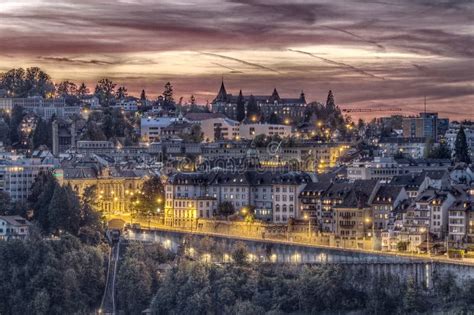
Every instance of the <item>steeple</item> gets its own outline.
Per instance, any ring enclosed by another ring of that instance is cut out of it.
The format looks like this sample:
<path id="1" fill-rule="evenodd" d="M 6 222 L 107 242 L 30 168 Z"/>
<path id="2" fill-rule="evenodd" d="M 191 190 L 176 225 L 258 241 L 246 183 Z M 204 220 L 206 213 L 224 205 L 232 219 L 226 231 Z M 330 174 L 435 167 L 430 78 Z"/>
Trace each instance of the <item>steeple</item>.
<path id="1" fill-rule="evenodd" d="M 271 97 L 271 101 L 280 101 L 280 98 L 278 93 L 275 87 L 274 89 Z"/>
<path id="2" fill-rule="evenodd" d="M 223 102 L 227 101 L 227 93 L 225 88 L 223 78 L 222 80 L 220 89 L 216 98 L 216 101 L 223 101 Z"/>
<path id="3" fill-rule="evenodd" d="M 306 101 L 304 92 L 302 89 L 300 96 L 300 101 L 305 104 L 306 104 Z"/>

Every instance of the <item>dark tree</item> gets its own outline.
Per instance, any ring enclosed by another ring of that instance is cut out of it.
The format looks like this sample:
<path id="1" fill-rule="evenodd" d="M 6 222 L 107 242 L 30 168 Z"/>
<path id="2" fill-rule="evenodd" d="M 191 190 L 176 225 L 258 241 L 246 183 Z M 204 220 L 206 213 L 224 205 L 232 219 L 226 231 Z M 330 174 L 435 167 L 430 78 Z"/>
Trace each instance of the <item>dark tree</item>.
<path id="1" fill-rule="evenodd" d="M 142 89 L 140 96 L 140 100 L 142 101 L 146 101 L 147 97 L 146 99 L 146 93 L 144 89 Z"/>
<path id="2" fill-rule="evenodd" d="M 106 106 L 110 106 L 115 97 L 115 90 L 116 84 L 107 78 L 106 78 L 99 80 L 97 86 L 96 84 L 95 92 L 94 94 L 99 98 L 101 105 Z"/>
<path id="3" fill-rule="evenodd" d="M 332 111 L 335 110 L 336 107 L 334 97 L 332 90 L 331 89 L 328 93 L 328 95 L 326 103 L 326 108 L 328 111 Z"/>
<path id="4" fill-rule="evenodd" d="M 52 127 L 51 123 L 47 122 L 40 118 L 39 118 L 36 125 L 32 138 L 32 143 L 33 149 L 37 149 L 40 145 L 45 145 L 49 148 L 51 149 L 52 147 L 51 139 L 52 137 Z"/>
<path id="5" fill-rule="evenodd" d="M 56 88 L 56 92 L 59 96 L 63 96 L 63 97 L 77 94 L 78 89 L 76 84 L 70 81 L 66 80 L 58 84 Z"/>
<path id="6" fill-rule="evenodd" d="M 252 95 L 251 95 L 248 102 L 247 107 L 247 117 L 250 121 L 255 122 L 259 120 L 260 115 L 260 111 L 258 107 L 257 103 L 254 96 Z"/>
<path id="7" fill-rule="evenodd" d="M 442 141 L 438 146 L 431 150 L 431 151 L 428 157 L 430 158 L 439 159 L 450 159 L 452 154 L 451 155 L 451 151 L 446 143 L 447 142 Z"/>
<path id="8" fill-rule="evenodd" d="M 196 104 L 196 99 L 194 95 L 191 95 L 189 102 L 191 106 L 195 106 Z"/>
<path id="9" fill-rule="evenodd" d="M 456 138 L 455 143 L 455 158 L 457 162 L 461 162 L 469 164 L 471 161 L 469 154 L 469 148 L 467 144 L 466 136 L 465 131 L 463 126 L 461 126 Z"/>
<path id="10" fill-rule="evenodd" d="M 86 85 L 83 81 L 77 90 L 77 95 L 79 98 L 83 98 L 90 93 L 89 87 L 88 89 Z"/>
<path id="11" fill-rule="evenodd" d="M 245 101 L 242 92 L 242 90 L 240 90 L 239 95 L 237 99 L 236 116 L 237 121 L 243 121 L 245 118 Z"/>
<path id="12" fill-rule="evenodd" d="M 126 98 L 128 96 L 128 92 L 126 87 L 122 86 L 120 86 L 117 90 L 116 97 L 118 100 Z"/>
<path id="13" fill-rule="evenodd" d="M 232 203 L 228 201 L 224 201 L 218 205 L 218 213 L 223 216 L 227 217 L 235 213 L 235 209 Z"/>
<path id="14" fill-rule="evenodd" d="M 20 141 L 20 125 L 23 119 L 24 115 L 24 111 L 23 107 L 19 106 L 14 106 L 12 112 L 11 116 L 9 130 L 10 128 L 10 142 L 12 145 Z"/>
<path id="15" fill-rule="evenodd" d="M 164 187 L 159 176 L 154 176 L 144 182 L 143 186 L 134 199 L 135 208 L 138 213 L 144 215 L 153 215 L 158 213 L 158 209 L 163 212 L 164 208 L 165 200 Z"/>
<path id="16" fill-rule="evenodd" d="M 167 106 L 174 106 L 174 94 L 173 87 L 170 82 L 167 82 L 164 87 L 164 90 L 162 94 L 163 96 L 165 108 Z"/>
<path id="17" fill-rule="evenodd" d="M 273 124 L 281 124 L 281 119 L 278 115 L 273 112 L 272 112 L 268 120 L 268 123 Z"/>

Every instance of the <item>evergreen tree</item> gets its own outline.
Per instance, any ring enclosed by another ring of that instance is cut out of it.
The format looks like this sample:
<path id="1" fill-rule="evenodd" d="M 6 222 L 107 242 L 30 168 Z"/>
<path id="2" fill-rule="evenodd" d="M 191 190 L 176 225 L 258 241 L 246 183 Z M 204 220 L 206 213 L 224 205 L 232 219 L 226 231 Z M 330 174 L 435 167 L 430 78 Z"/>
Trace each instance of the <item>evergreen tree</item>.
<path id="1" fill-rule="evenodd" d="M 37 149 L 40 145 L 46 145 L 47 147 L 51 149 L 52 148 L 51 137 L 52 129 L 52 125 L 49 123 L 40 118 L 39 117 L 38 123 L 37 121 L 36 127 L 33 133 L 32 139 L 32 143 L 33 149 Z"/>
<path id="2" fill-rule="evenodd" d="M 248 102 L 247 107 L 247 117 L 250 121 L 255 122 L 259 120 L 260 112 L 256 101 L 254 96 L 252 95 L 251 95 Z"/>
<path id="3" fill-rule="evenodd" d="M 432 149 L 428 157 L 430 158 L 439 159 L 450 159 L 452 154 L 451 155 L 451 151 L 446 143 L 447 142 L 442 141 L 436 148 Z"/>
<path id="4" fill-rule="evenodd" d="M 121 86 L 117 89 L 116 98 L 119 100 L 126 98 L 128 96 L 128 92 L 126 87 L 122 86 Z"/>
<path id="5" fill-rule="evenodd" d="M 471 161 L 469 154 L 469 149 L 467 143 L 465 132 L 463 126 L 461 126 L 456 138 L 455 143 L 455 158 L 457 162 L 461 162 L 469 164 Z"/>
<path id="6" fill-rule="evenodd" d="M 194 95 L 191 95 L 190 100 L 190 104 L 191 106 L 195 106 L 196 104 L 196 100 Z"/>
<path id="7" fill-rule="evenodd" d="M 146 99 L 146 93 L 144 89 L 142 89 L 140 96 L 140 100 L 142 101 L 146 101 L 147 97 Z"/>
<path id="8" fill-rule="evenodd" d="M 110 106 L 115 97 L 115 90 L 116 84 L 107 78 L 106 78 L 99 80 L 96 86 L 94 94 L 98 97 L 102 106 Z"/>
<path id="9" fill-rule="evenodd" d="M 165 106 L 170 106 L 174 105 L 174 97 L 173 99 L 174 94 L 173 87 L 170 82 L 167 82 L 164 87 L 163 95 L 164 103 Z"/>
<path id="10" fill-rule="evenodd" d="M 334 111 L 336 108 L 334 97 L 332 90 L 331 89 L 328 93 L 328 95 L 326 103 L 326 110 L 329 112 Z"/>
<path id="11" fill-rule="evenodd" d="M 242 92 L 242 90 L 240 90 L 239 95 L 237 99 L 236 116 L 237 121 L 243 121 L 245 118 L 245 101 Z"/>
<path id="12" fill-rule="evenodd" d="M 79 98 L 83 98 L 90 93 L 90 92 L 85 83 L 83 81 L 77 90 L 77 95 Z"/>
<path id="13" fill-rule="evenodd" d="M 20 126 L 21 122 L 23 119 L 24 115 L 24 111 L 23 107 L 19 106 L 14 106 L 12 112 L 11 116 L 9 130 L 10 128 L 10 142 L 12 145 L 19 142 L 20 140 Z"/>

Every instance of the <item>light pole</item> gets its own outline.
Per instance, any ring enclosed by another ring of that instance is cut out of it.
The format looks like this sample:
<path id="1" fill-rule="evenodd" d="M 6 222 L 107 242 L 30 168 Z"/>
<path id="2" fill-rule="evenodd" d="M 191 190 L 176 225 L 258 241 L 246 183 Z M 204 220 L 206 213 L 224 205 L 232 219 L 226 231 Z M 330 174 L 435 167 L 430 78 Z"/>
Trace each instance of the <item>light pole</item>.
<path id="1" fill-rule="evenodd" d="M 304 216 L 305 221 L 306 220 L 308 220 L 308 237 L 310 243 L 311 241 L 311 219 L 306 213 Z"/>
<path id="2" fill-rule="evenodd" d="M 372 239 L 372 250 L 375 250 L 375 231 L 374 224 L 372 221 L 372 226 L 371 227 L 372 231 L 371 235 Z M 372 220 L 371 219 L 370 217 L 367 217 L 366 216 L 365 221 L 367 224 L 371 223 Z"/>
<path id="3" fill-rule="evenodd" d="M 422 227 L 420 230 L 420 232 L 424 233 L 426 230 L 427 244 L 427 255 L 430 256 L 431 252 L 430 254 L 429 241 L 429 228 Z"/>

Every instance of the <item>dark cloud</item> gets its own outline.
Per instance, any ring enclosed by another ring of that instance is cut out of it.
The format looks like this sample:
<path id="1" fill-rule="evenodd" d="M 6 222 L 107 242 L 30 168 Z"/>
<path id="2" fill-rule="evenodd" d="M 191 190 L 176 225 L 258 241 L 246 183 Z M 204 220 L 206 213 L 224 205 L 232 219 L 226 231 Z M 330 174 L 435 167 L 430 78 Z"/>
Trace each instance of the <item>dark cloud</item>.
<path id="1" fill-rule="evenodd" d="M 360 105 L 377 102 L 415 108 L 426 94 L 434 107 L 447 111 L 448 99 L 456 99 L 450 106 L 472 110 L 474 74 L 474 36 L 472 22 L 474 18 L 474 1 L 470 0 L 265 0 L 189 0 L 185 1 L 163 0 L 132 0 L 128 1 L 100 0 L 25 1 L 3 0 L 0 14 L 1 68 L 24 66 L 18 60 L 24 61 L 26 65 L 38 64 L 53 72 L 60 68 L 69 78 L 68 67 L 84 70 L 81 79 L 92 82 L 98 77 L 109 75 L 122 84 L 130 85 L 129 90 L 153 87 L 155 94 L 162 81 L 173 80 L 178 91 L 187 97 L 195 91 L 201 91 L 198 97 L 205 98 L 214 92 L 221 75 L 215 65 L 225 71 L 232 87 L 265 94 L 277 86 L 282 93 L 297 94 L 302 87 L 310 99 L 324 99 L 328 89 L 338 90 L 337 97 L 342 103 Z M 171 55 L 177 51 L 191 52 L 200 51 L 207 64 L 198 69 L 203 71 L 198 75 L 161 75 L 163 67 L 182 63 Z M 155 58 L 141 57 L 148 53 L 170 53 L 165 57 Z M 148 70 L 146 74 L 129 70 L 141 65 Z M 239 51 L 256 52 L 258 58 L 254 59 Z M 325 48 L 321 53 L 315 54 L 319 47 Z M 342 49 L 346 49 L 344 56 L 338 55 Z M 312 62 L 304 55 L 320 62 Z M 354 81 L 354 72 L 360 76 Z"/>

